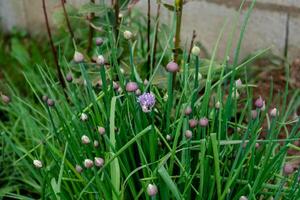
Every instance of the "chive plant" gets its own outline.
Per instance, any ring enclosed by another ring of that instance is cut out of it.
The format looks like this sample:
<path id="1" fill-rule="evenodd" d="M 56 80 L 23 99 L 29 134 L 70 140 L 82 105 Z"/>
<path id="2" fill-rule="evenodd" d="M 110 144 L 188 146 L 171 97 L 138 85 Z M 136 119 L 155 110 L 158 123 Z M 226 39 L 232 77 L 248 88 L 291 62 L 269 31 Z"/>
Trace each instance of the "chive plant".
<path id="1" fill-rule="evenodd" d="M 36 65 L 36 68 L 43 82 L 29 79 L 28 74 L 24 73 L 25 80 L 34 95 L 34 99 L 23 98 L 14 85 L 10 84 L 11 90 L 10 95 L 0 93 L 3 103 L 0 107 L 8 118 L 0 123 L 1 131 L 1 174 L 3 187 L 0 191 L 1 196 L 18 199 L 179 199 L 219 200 L 274 199 L 298 199 L 300 195 L 299 182 L 300 172 L 294 161 L 299 157 L 289 154 L 290 150 L 300 150 L 294 142 L 299 140 L 299 131 L 300 121 L 298 117 L 290 118 L 293 111 L 300 103 L 299 92 L 292 94 L 289 103 L 285 100 L 284 111 L 281 106 L 271 107 L 272 99 L 265 99 L 263 94 L 259 97 L 253 97 L 253 89 L 242 69 L 270 49 L 261 50 L 245 61 L 238 63 L 239 52 L 235 53 L 234 61 L 231 65 L 227 59 L 230 47 L 227 50 L 223 63 L 219 64 L 214 60 L 225 25 L 221 31 L 210 59 L 200 58 L 200 47 L 194 46 L 190 52 L 185 50 L 179 51 L 179 43 L 175 45 L 177 55 L 172 58 L 172 42 L 173 34 L 160 36 L 156 22 L 154 35 L 148 35 L 146 48 L 152 55 L 145 59 L 148 64 L 151 57 L 153 69 L 146 73 L 149 80 L 144 81 L 137 63 L 142 59 L 138 57 L 141 46 L 135 46 L 144 39 L 127 30 L 130 23 L 124 19 L 111 26 L 109 17 L 113 9 L 107 9 L 105 15 L 100 17 L 104 26 L 104 33 L 96 37 L 92 46 L 97 55 L 95 63 L 79 51 L 83 48 L 78 43 L 72 60 L 60 55 L 67 87 L 63 90 L 47 66 Z M 173 28 L 178 42 L 179 38 L 183 1 L 176 1 L 175 17 L 178 21 Z M 237 51 L 239 51 L 247 22 L 254 5 L 247 11 L 240 35 Z M 113 1 L 115 16 L 124 8 L 118 1 Z M 160 84 L 154 84 L 161 70 L 167 81 Z M 129 50 L 129 59 L 120 56 L 125 48 Z M 128 70 L 124 70 L 120 65 L 129 60 Z M 285 134 L 284 140 L 277 137 L 281 133 Z M 163 45 L 159 51 L 157 42 Z M 287 88 L 283 96 L 290 94 Z M 233 35 L 227 39 L 232 41 Z M 97 86 L 94 81 L 101 83 Z M 173 5 L 166 5 L 169 9 Z"/>

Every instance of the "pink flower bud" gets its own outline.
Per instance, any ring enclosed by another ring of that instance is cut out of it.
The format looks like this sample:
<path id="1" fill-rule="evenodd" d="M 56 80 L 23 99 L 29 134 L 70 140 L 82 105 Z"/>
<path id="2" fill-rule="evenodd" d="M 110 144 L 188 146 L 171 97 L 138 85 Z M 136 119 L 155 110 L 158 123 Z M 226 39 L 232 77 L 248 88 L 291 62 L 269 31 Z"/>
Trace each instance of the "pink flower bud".
<path id="1" fill-rule="evenodd" d="M 104 127 L 100 127 L 99 125 L 98 130 L 99 134 L 101 135 L 105 134 L 105 128 Z"/>
<path id="2" fill-rule="evenodd" d="M 96 61 L 96 63 L 100 65 L 104 65 L 105 63 L 105 59 L 103 55 L 98 55 Z"/>
<path id="3" fill-rule="evenodd" d="M 185 136 L 187 139 L 191 139 L 193 134 L 192 135 L 192 131 L 190 130 L 186 130 L 185 132 Z"/>
<path id="4" fill-rule="evenodd" d="M 167 71 L 173 73 L 178 71 L 179 69 L 179 68 L 178 64 L 172 61 L 168 63 L 166 67 Z"/>
<path id="5" fill-rule="evenodd" d="M 270 112 L 270 116 L 274 118 L 278 115 L 278 112 L 276 108 L 273 108 Z"/>
<path id="6" fill-rule="evenodd" d="M 135 82 L 128 82 L 126 85 L 126 91 L 129 92 L 135 92 L 138 88 L 138 84 Z"/>
<path id="7" fill-rule="evenodd" d="M 191 119 L 190 118 L 189 123 L 190 128 L 194 128 L 198 125 L 198 121 L 195 119 Z"/>
<path id="8" fill-rule="evenodd" d="M 90 140 L 88 136 L 84 135 L 81 137 L 81 140 L 84 145 L 85 144 L 89 144 L 90 142 Z"/>
<path id="9" fill-rule="evenodd" d="M 264 102 L 261 96 L 258 96 L 260 97 L 256 99 L 255 104 L 256 108 L 260 108 L 259 109 L 263 107 L 264 103 Z"/>
<path id="10" fill-rule="evenodd" d="M 47 98 L 47 103 L 49 107 L 53 107 L 55 104 L 54 100 L 53 100 L 49 98 L 48 100 Z"/>
<path id="11" fill-rule="evenodd" d="M 73 77 L 71 72 L 69 72 L 66 76 L 67 83 L 68 82 L 72 82 L 73 81 Z"/>
<path id="12" fill-rule="evenodd" d="M 236 88 L 239 89 L 241 88 L 243 84 L 242 83 L 241 79 L 239 79 L 235 81 Z"/>
<path id="13" fill-rule="evenodd" d="M 153 196 L 155 196 L 158 192 L 157 186 L 153 184 L 149 184 L 147 187 L 147 191 L 148 195 L 152 197 Z"/>
<path id="14" fill-rule="evenodd" d="M 83 169 L 80 165 L 76 165 L 75 168 L 75 169 L 78 173 L 82 173 Z"/>
<path id="15" fill-rule="evenodd" d="M 77 63 L 83 62 L 84 61 L 84 57 L 83 54 L 77 51 L 75 51 L 73 58 L 73 60 Z"/>
<path id="16" fill-rule="evenodd" d="M 37 168 L 42 168 L 43 166 L 41 161 L 39 160 L 33 160 L 33 165 Z"/>
<path id="17" fill-rule="evenodd" d="M 90 168 L 93 167 L 93 161 L 89 159 L 85 159 L 84 161 L 84 165 L 86 168 Z"/>
<path id="18" fill-rule="evenodd" d="M 104 159 L 99 157 L 95 157 L 94 161 L 95 165 L 95 166 L 100 167 L 102 167 L 104 164 Z"/>
<path id="19" fill-rule="evenodd" d="M 1 95 L 1 96 L 3 103 L 8 104 L 9 104 L 11 100 L 9 96 L 2 94 Z"/>
<path id="20" fill-rule="evenodd" d="M 208 124 L 208 119 L 205 117 L 201 118 L 199 121 L 199 125 L 202 127 L 206 127 Z"/>
<path id="21" fill-rule="evenodd" d="M 103 39 L 101 37 L 97 37 L 95 40 L 95 42 L 97 46 L 101 46 L 103 43 Z"/>
<path id="22" fill-rule="evenodd" d="M 185 112 L 184 110 L 185 115 L 190 115 L 192 113 L 192 109 L 189 105 L 187 108 L 186 106 Z"/>

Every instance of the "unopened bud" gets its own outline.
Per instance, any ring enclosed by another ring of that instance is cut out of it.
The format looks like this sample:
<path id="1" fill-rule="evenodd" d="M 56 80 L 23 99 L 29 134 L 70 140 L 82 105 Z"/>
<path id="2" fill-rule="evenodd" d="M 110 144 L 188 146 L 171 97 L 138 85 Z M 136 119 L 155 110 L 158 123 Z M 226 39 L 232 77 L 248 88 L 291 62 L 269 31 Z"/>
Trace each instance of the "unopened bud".
<path id="1" fill-rule="evenodd" d="M 191 139 L 193 135 L 191 130 L 186 130 L 185 132 L 185 136 L 187 139 Z"/>
<path id="2" fill-rule="evenodd" d="M 202 127 L 206 127 L 208 124 L 208 119 L 205 117 L 201 118 L 199 121 L 199 125 Z"/>
<path id="3" fill-rule="evenodd" d="M 270 112 L 270 116 L 274 118 L 278 115 L 278 112 L 276 108 L 273 108 Z"/>
<path id="4" fill-rule="evenodd" d="M 190 128 L 194 128 L 198 125 L 198 121 L 195 119 L 191 119 L 190 118 L 189 123 Z"/>
<path id="5" fill-rule="evenodd" d="M 292 165 L 288 163 L 284 165 L 284 171 L 283 169 L 284 174 L 289 175 L 293 173 L 294 171 L 294 169 Z"/>
<path id="6" fill-rule="evenodd" d="M 218 109 L 220 109 L 221 105 L 220 101 L 217 101 L 215 104 L 215 108 Z"/>
<path id="7" fill-rule="evenodd" d="M 94 140 L 94 144 L 93 142 L 95 148 L 99 147 L 99 142 L 96 140 Z"/>
<path id="8" fill-rule="evenodd" d="M 83 62 L 84 61 L 84 57 L 83 54 L 77 51 L 75 51 L 73 58 L 73 60 L 77 63 Z"/>
<path id="9" fill-rule="evenodd" d="M 53 100 L 49 98 L 48 100 L 47 98 L 47 103 L 49 107 L 53 107 L 55 104 L 54 100 Z"/>
<path id="10" fill-rule="evenodd" d="M 94 161 L 95 165 L 95 166 L 100 167 L 102 167 L 104 164 L 104 159 L 99 157 L 95 157 Z"/>
<path id="11" fill-rule="evenodd" d="M 192 109 L 189 105 L 187 108 L 186 106 L 185 112 L 184 110 L 185 115 L 190 115 L 192 113 Z"/>
<path id="12" fill-rule="evenodd" d="M 256 99 L 255 104 L 256 108 L 260 108 L 259 109 L 263 107 L 264 103 L 264 102 L 261 96 L 258 96 L 260 97 Z"/>
<path id="13" fill-rule="evenodd" d="M 90 140 L 88 136 L 84 135 L 81 137 L 81 140 L 84 145 L 85 144 L 89 144 L 90 142 Z"/>
<path id="14" fill-rule="evenodd" d="M 166 136 L 166 140 L 169 141 L 171 141 L 172 140 L 172 136 L 168 134 Z"/>
<path id="15" fill-rule="evenodd" d="M 242 83 L 241 79 L 239 79 L 235 81 L 236 88 L 239 89 L 241 88 L 243 84 Z"/>
<path id="16" fill-rule="evenodd" d="M 72 82 L 73 81 L 73 77 L 71 72 L 69 72 L 66 76 L 67 83 L 68 82 Z"/>
<path id="17" fill-rule="evenodd" d="M 3 102 L 3 103 L 7 104 L 10 103 L 11 100 L 9 96 L 2 94 L 1 93 L 1 98 Z"/>
<path id="18" fill-rule="evenodd" d="M 241 200 L 247 200 L 249 199 L 245 196 L 242 196 L 238 199 Z"/>
<path id="19" fill-rule="evenodd" d="M 42 168 L 43 166 L 41 161 L 39 160 L 33 160 L 33 165 L 37 168 Z"/>
<path id="20" fill-rule="evenodd" d="M 101 37 L 97 37 L 95 40 L 95 42 L 97 46 L 101 46 L 103 43 L 103 39 Z"/>
<path id="21" fill-rule="evenodd" d="M 199 56 L 200 52 L 200 48 L 198 46 L 194 46 L 192 49 L 192 51 L 191 51 L 193 55 L 198 56 Z"/>
<path id="22" fill-rule="evenodd" d="M 98 129 L 98 133 L 101 135 L 105 134 L 105 128 L 104 127 L 100 127 L 99 125 Z"/>
<path id="23" fill-rule="evenodd" d="M 123 35 L 125 39 L 130 40 L 133 36 L 132 32 L 131 32 L 127 30 L 125 31 L 124 31 Z"/>
<path id="24" fill-rule="evenodd" d="M 129 92 L 135 92 L 138 88 L 138 84 L 135 82 L 128 82 L 126 85 L 126 91 Z"/>
<path id="25" fill-rule="evenodd" d="M 89 159 L 85 159 L 84 161 L 84 165 L 86 168 L 90 168 L 93 167 L 93 161 Z"/>
<path id="26" fill-rule="evenodd" d="M 149 184 L 147 187 L 147 191 L 148 195 L 152 197 L 155 196 L 158 192 L 157 186 L 153 184 Z"/>
<path id="27" fill-rule="evenodd" d="M 87 114 L 83 113 L 80 115 L 80 120 L 83 121 L 87 121 L 88 119 L 88 118 Z"/>
<path id="28" fill-rule="evenodd" d="M 166 67 L 166 70 L 171 73 L 177 72 L 179 69 L 179 68 L 178 64 L 173 61 L 172 61 L 168 63 Z"/>
<path id="29" fill-rule="evenodd" d="M 104 65 L 105 63 L 105 59 L 103 55 L 98 55 L 96 61 L 96 63 L 100 65 Z"/>
<path id="30" fill-rule="evenodd" d="M 80 165 L 76 165 L 75 168 L 75 169 L 78 173 L 82 173 L 83 169 Z"/>

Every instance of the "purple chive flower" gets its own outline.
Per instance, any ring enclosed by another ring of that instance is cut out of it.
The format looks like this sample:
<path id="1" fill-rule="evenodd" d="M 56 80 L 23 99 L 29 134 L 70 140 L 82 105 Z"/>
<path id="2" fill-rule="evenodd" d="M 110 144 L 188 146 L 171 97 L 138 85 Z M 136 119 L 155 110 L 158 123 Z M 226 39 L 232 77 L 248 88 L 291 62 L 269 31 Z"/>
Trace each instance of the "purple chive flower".
<path id="1" fill-rule="evenodd" d="M 138 102 L 139 102 L 141 107 L 143 111 L 144 112 L 146 113 L 151 111 L 155 104 L 155 98 L 154 94 L 150 93 L 145 93 L 141 95 L 138 98 Z"/>

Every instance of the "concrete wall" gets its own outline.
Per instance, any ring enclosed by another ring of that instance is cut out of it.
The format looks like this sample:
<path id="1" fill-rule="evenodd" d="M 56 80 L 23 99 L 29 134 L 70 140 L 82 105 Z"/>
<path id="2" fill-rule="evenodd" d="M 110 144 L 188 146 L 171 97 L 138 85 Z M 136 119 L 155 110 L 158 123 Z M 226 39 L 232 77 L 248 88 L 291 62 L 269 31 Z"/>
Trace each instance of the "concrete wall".
<path id="1" fill-rule="evenodd" d="M 243 44 L 241 54 L 241 58 L 258 49 L 268 47 L 272 47 L 272 52 L 282 57 L 286 46 L 288 49 L 288 54 L 290 58 L 300 57 L 300 0 L 257 0 L 254 11 L 251 16 Z M 224 36 L 220 44 L 220 49 L 218 52 L 219 59 L 223 57 L 227 39 L 231 32 L 233 24 L 234 17 L 240 5 L 241 0 L 186 0 L 184 7 L 182 29 L 182 43 L 189 42 L 193 30 L 196 30 L 197 34 L 196 40 L 201 41 L 207 49 L 211 52 L 220 30 L 226 19 L 230 22 L 226 27 Z M 9 30 L 14 26 L 20 26 L 35 34 L 40 32 L 44 27 L 44 20 L 41 8 L 41 0 L 0 0 L 0 14 L 2 26 L 5 30 Z M 60 0 L 47 0 L 49 15 L 56 9 L 60 9 Z M 172 15 L 164 8 L 162 8 L 162 19 L 166 24 L 171 21 Z M 245 8 L 239 18 L 239 25 L 233 41 L 236 44 L 241 23 L 245 14 Z M 136 8 L 146 12 L 147 0 L 140 0 Z M 78 5 L 89 0 L 67 0 L 70 3 Z M 155 14 L 155 0 L 152 7 L 153 15 Z M 165 2 L 173 3 L 173 0 L 165 0 Z M 245 7 L 249 6 L 250 2 L 248 1 Z"/>

